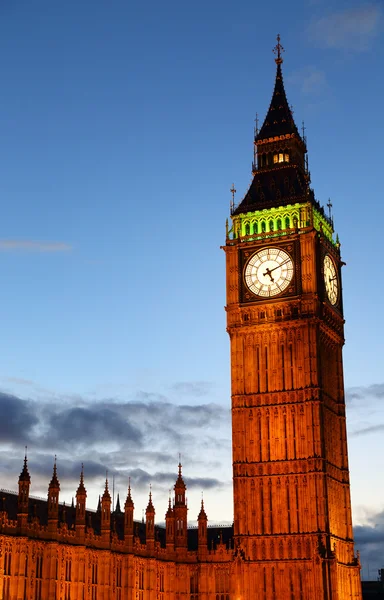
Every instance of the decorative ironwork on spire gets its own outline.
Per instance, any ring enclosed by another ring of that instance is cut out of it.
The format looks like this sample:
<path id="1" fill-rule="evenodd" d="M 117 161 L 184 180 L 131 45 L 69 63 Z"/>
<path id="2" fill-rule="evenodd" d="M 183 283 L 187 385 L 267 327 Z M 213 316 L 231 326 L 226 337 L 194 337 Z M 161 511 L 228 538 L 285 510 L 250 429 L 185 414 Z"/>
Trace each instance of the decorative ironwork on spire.
<path id="1" fill-rule="evenodd" d="M 281 56 L 283 51 L 284 53 L 285 51 L 283 47 L 280 43 L 280 34 L 278 34 L 277 37 L 277 43 L 275 47 L 274 46 L 273 51 L 276 55 L 276 56 L 275 60 L 276 64 L 282 64 L 283 60 L 282 56 Z"/>

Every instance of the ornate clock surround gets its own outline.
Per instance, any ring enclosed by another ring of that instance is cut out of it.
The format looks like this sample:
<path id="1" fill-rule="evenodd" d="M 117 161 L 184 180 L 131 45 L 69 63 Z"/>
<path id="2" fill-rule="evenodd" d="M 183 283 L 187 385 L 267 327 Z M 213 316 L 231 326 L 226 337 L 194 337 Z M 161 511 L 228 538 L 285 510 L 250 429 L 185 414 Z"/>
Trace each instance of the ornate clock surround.
<path id="1" fill-rule="evenodd" d="M 282 242 L 275 239 L 265 239 L 256 244 L 248 245 L 244 248 L 241 248 L 239 254 L 239 287 L 240 303 L 274 302 L 278 301 L 282 298 L 293 297 L 301 293 L 300 266 L 300 244 L 298 239 L 288 240 Z M 289 254 L 292 259 L 293 263 L 294 272 L 292 280 L 288 287 L 280 294 L 270 297 L 266 297 L 258 296 L 250 291 L 246 285 L 244 275 L 246 266 L 250 258 L 259 251 L 267 248 L 278 248 Z"/>

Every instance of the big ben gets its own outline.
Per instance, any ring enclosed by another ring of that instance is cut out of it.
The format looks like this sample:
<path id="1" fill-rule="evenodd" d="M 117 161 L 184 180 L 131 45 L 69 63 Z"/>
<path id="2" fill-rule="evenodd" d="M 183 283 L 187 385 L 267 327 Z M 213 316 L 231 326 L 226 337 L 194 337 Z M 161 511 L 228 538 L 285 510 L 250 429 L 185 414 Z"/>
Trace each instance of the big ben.
<path id="1" fill-rule="evenodd" d="M 361 598 L 359 563 L 354 551 L 351 513 L 342 354 L 344 339 L 340 242 L 334 234 L 332 218 L 317 201 L 310 185 L 305 136 L 299 133 L 286 97 L 282 74 L 282 49 L 279 36 L 276 48 L 276 79 L 270 107 L 260 130 L 256 130 L 252 183 L 241 202 L 231 210 L 231 226 L 227 228 L 226 250 L 227 304 L 227 329 L 230 337 L 231 361 L 234 508 L 234 538 L 238 559 L 234 595 L 265 600 L 345 600 Z"/>

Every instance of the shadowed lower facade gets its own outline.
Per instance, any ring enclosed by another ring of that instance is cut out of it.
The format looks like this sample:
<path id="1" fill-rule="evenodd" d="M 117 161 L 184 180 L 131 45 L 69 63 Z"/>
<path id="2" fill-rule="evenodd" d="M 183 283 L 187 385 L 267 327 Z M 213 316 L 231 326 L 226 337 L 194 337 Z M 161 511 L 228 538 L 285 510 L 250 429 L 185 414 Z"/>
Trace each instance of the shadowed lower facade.
<path id="1" fill-rule="evenodd" d="M 97 511 L 87 509 L 83 471 L 74 503 L 69 508 L 59 502 L 60 485 L 55 464 L 46 502 L 30 498 L 31 479 L 26 458 L 19 479 L 19 493 L 2 492 L 0 510 L 0 599 L 11 600 L 361 600 L 360 565 L 354 551 L 351 515 L 342 356 L 344 340 L 340 244 L 334 236 L 332 215 L 319 204 L 310 185 L 305 136 L 298 131 L 287 100 L 282 77 L 282 48 L 279 37 L 276 49 L 276 79 L 270 107 L 261 129 L 256 128 L 252 183 L 239 205 L 231 207 L 231 223 L 226 226 L 227 327 L 231 349 L 232 425 L 234 504 L 234 527 L 209 528 L 203 503 L 194 528 L 188 527 L 186 494 L 181 465 L 165 517 L 165 527 L 155 526 L 155 509 L 150 494 L 144 522 L 136 522 L 130 486 L 123 509 L 118 505 L 112 509 L 107 480 Z"/>

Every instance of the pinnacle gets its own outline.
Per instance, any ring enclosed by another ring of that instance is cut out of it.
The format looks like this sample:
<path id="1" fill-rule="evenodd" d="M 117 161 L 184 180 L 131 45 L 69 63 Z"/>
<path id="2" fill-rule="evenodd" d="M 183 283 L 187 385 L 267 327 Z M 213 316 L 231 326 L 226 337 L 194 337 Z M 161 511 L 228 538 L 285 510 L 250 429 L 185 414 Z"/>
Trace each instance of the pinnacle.
<path id="1" fill-rule="evenodd" d="M 204 500 L 202 499 L 201 503 L 201 507 L 200 512 L 198 516 L 198 520 L 205 519 L 207 519 L 207 516 L 204 507 Z"/>
<path id="2" fill-rule="evenodd" d="M 55 455 L 52 478 L 49 485 L 50 490 L 51 489 L 53 488 L 57 489 L 60 489 L 60 484 L 57 475 L 57 459 Z"/>
<path id="3" fill-rule="evenodd" d="M 27 454 L 25 453 L 23 468 L 20 474 L 19 478 L 19 482 L 23 481 L 26 482 L 30 483 L 31 479 L 28 469 L 27 462 Z"/>
<path id="4" fill-rule="evenodd" d="M 129 507 L 134 508 L 134 505 L 131 494 L 130 477 L 129 479 L 128 490 L 126 499 L 125 504 L 125 509 L 127 509 Z"/>
<path id="5" fill-rule="evenodd" d="M 150 512 L 154 512 L 154 507 L 152 501 L 152 492 L 150 487 L 149 498 L 149 500 L 146 511 L 147 513 Z"/>
<path id="6" fill-rule="evenodd" d="M 82 467 L 80 475 L 80 482 L 77 491 L 77 495 L 81 493 L 86 495 L 86 490 L 84 484 L 84 466 L 82 463 Z"/>
<path id="7" fill-rule="evenodd" d="M 111 501 L 111 498 L 108 486 L 108 478 L 106 477 L 104 493 L 103 492 L 102 500 L 107 500 Z"/>

